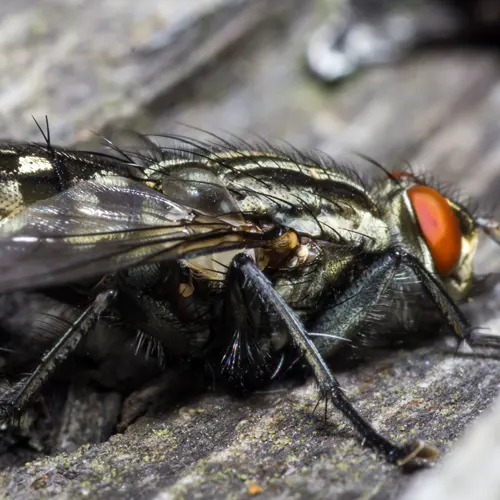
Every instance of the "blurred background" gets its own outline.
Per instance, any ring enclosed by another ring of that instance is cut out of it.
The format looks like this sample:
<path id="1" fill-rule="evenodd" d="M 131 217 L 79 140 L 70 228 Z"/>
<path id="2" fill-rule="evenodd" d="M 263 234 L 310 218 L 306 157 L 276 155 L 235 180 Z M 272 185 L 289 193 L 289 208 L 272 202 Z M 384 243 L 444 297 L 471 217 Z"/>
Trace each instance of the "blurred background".
<path id="1" fill-rule="evenodd" d="M 392 165 L 402 160 L 434 169 L 439 167 L 475 180 L 479 171 L 485 182 L 492 180 L 487 172 L 497 153 L 499 92 L 497 87 L 500 64 L 493 45 L 500 21 L 499 6 L 495 0 L 345 0 L 190 0 L 146 0 L 139 2 L 65 0 L 1 2 L 0 19 L 0 136 L 26 140 L 41 140 L 32 118 L 49 117 L 53 141 L 68 146 L 92 141 L 92 132 L 106 133 L 109 129 L 126 126 L 145 133 L 166 133 L 176 131 L 195 136 L 202 133 L 179 126 L 183 124 L 222 134 L 231 133 L 249 140 L 257 134 L 271 141 L 287 141 L 297 147 L 319 148 L 334 156 L 353 149 Z M 483 192 L 483 185 L 475 184 L 471 193 Z M 333 80 L 333 85 L 321 84 L 321 78 Z M 381 61 L 385 65 L 369 67 Z"/>
<path id="2" fill-rule="evenodd" d="M 287 142 L 298 148 L 317 148 L 337 158 L 355 162 L 360 170 L 370 171 L 371 167 L 352 153 L 359 152 L 391 167 L 407 162 L 461 188 L 486 207 L 497 205 L 500 184 L 500 4 L 497 0 L 192 0 L 137 0 L 4 0 L 0 5 L 0 137 L 36 142 L 42 139 L 32 117 L 41 122 L 47 114 L 54 144 L 88 147 L 98 142 L 94 133 L 105 134 L 124 126 L 143 133 L 178 133 L 207 139 L 206 131 L 228 138 L 232 135 L 257 143 L 260 137 L 278 145 Z M 307 419 L 316 400 L 314 389 L 291 394 L 303 411 L 305 451 L 292 461 L 278 458 L 275 448 L 263 448 L 257 460 L 266 462 L 269 470 L 250 474 L 246 454 L 238 470 L 244 470 L 247 478 L 232 477 L 231 488 L 247 484 L 248 477 L 261 477 L 262 483 L 287 473 L 296 483 L 275 482 L 275 491 L 285 495 L 303 491 L 306 498 L 337 498 L 393 498 L 405 483 L 404 478 L 359 447 L 359 442 L 347 433 L 355 447 L 346 451 L 335 445 L 346 441 L 346 432 L 331 431 L 325 439 Z M 426 430 L 440 446 L 447 446 L 473 417 L 471 411 L 487 407 L 496 393 L 495 383 L 478 392 L 478 386 L 499 371 L 471 360 L 448 363 L 427 353 L 399 360 L 402 372 L 390 379 L 400 383 L 404 394 L 413 389 L 415 372 L 428 384 L 422 389 L 434 408 L 442 408 L 441 394 L 453 393 L 439 371 L 444 368 L 460 389 L 453 410 L 442 416 L 441 427 Z M 70 487 L 72 499 L 88 490 L 77 482 L 81 476 L 98 484 L 87 491 L 119 492 L 111 479 L 99 478 L 82 462 L 70 467 L 74 477 L 66 476 L 61 461 L 23 469 L 12 479 L 8 473 L 0 478 L 15 498 L 30 498 L 40 477 L 56 493 Z M 225 413 L 229 420 L 214 421 L 214 436 L 222 428 L 221 446 L 239 447 L 224 440 L 228 430 L 252 411 L 262 420 L 272 421 L 271 409 L 244 408 L 214 397 L 202 403 L 205 415 Z M 401 398 L 384 377 L 387 367 L 342 377 L 343 386 L 353 393 L 393 394 L 386 406 L 400 411 Z M 163 487 L 179 479 L 173 463 L 188 465 L 203 458 L 212 444 L 199 452 L 160 458 Z M 122 485 L 132 495 L 155 490 L 151 483 L 139 491 L 134 479 L 139 470 L 143 483 L 148 477 L 138 465 L 130 475 L 120 457 L 111 459 Z M 475 315 L 479 323 L 500 331 L 497 297 L 484 300 Z M 481 271 L 498 270 L 498 248 L 486 244 L 480 251 L 478 266 Z M 130 433 L 136 448 L 152 436 L 140 427 Z M 381 416 L 361 395 L 358 402 L 367 416 Z M 326 457 L 314 474 L 307 472 L 320 455 Z M 462 379 L 465 368 L 472 385 L 464 390 Z M 214 490 L 222 497 L 228 492 L 226 483 Z M 280 421 L 273 433 L 288 427 Z M 148 454 L 159 447 L 152 439 Z M 393 430 L 390 420 L 378 424 Z M 164 422 L 152 425 L 160 433 Z M 428 394 L 431 379 L 436 391 Z M 285 403 L 280 415 L 290 412 Z M 201 495 L 203 485 L 192 488 Z M 289 428 L 296 429 L 292 414 Z M 99 451 L 90 458 L 100 461 Z M 222 470 L 230 470 L 223 458 Z M 416 414 L 414 425 L 423 420 Z M 304 408 L 304 397 L 312 408 Z M 259 439 L 250 445 L 259 448 Z"/>
<path id="3" fill-rule="evenodd" d="M 484 18 L 498 20 L 498 7 L 494 12 L 495 1 L 479 0 L 404 0 L 313 1 L 287 0 L 146 0 L 138 2 L 67 0 L 21 1 L 1 2 L 0 17 L 0 135 L 25 140 L 41 139 L 31 117 L 49 117 L 53 137 L 59 144 L 76 144 L 90 140 L 93 132 L 103 132 L 118 125 L 131 127 L 142 132 L 171 132 L 179 122 L 219 133 L 226 131 L 247 138 L 257 133 L 272 141 L 286 140 L 298 147 L 318 147 L 332 154 L 345 149 L 359 150 L 382 161 L 394 162 L 402 158 L 432 168 L 446 157 L 456 173 L 466 165 L 482 168 L 482 161 L 492 153 L 494 130 L 491 122 L 498 105 L 495 90 L 499 68 L 497 54 L 484 48 L 444 47 L 407 53 L 415 44 L 430 38 L 446 40 L 476 33 L 479 19 L 480 33 L 486 35 Z M 342 85 L 324 86 L 308 66 L 324 79 L 347 75 Z M 363 70 L 366 63 L 395 60 L 400 62 Z M 462 18 L 460 14 L 472 10 L 479 13 Z M 315 45 L 309 44 L 315 34 Z"/>

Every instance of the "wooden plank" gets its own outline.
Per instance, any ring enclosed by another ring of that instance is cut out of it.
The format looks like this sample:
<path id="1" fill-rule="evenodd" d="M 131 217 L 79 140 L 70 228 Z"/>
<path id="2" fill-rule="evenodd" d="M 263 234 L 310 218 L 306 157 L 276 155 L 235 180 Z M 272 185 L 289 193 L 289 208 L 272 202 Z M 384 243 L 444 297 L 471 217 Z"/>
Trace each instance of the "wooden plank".
<path id="1" fill-rule="evenodd" d="M 179 2 L 146 1 L 124 10 L 121 3 L 104 0 L 97 11 L 93 2 L 52 2 L 39 6 L 37 2 L 6 3 L 0 33 L 0 76 L 3 134 L 27 140 L 38 136 L 29 116 L 49 114 L 54 138 L 63 143 L 88 139 L 88 129 L 101 130 L 124 124 L 145 132 L 180 132 L 202 138 L 203 132 L 180 126 L 179 122 L 223 134 L 224 130 L 250 140 L 257 133 L 273 141 L 286 140 L 301 148 L 317 147 L 337 158 L 356 159 L 349 151 L 359 151 L 391 166 L 405 160 L 455 183 L 488 203 L 496 200 L 500 179 L 498 163 L 499 62 L 493 53 L 458 50 L 420 53 L 397 65 L 366 71 L 336 89 L 318 84 L 304 69 L 304 47 L 317 19 L 308 9 L 297 10 L 298 1 L 207 1 L 192 3 L 178 11 Z M 285 387 L 238 402 L 223 394 L 209 394 L 190 400 L 181 409 L 141 419 L 124 433 L 112 437 L 107 443 L 49 457 L 0 472 L 0 490 L 12 498 L 81 497 L 181 498 L 245 496 L 252 481 L 263 488 L 262 498 L 396 498 L 407 486 L 409 478 L 362 447 L 354 433 L 336 412 L 330 412 L 327 426 L 311 412 L 318 397 L 313 383 L 297 388 Z M 339 375 L 341 383 L 360 409 L 379 430 L 399 441 L 417 435 L 433 442 L 445 453 L 473 419 L 493 402 L 500 380 L 499 360 L 456 357 L 433 345 L 411 352 L 394 352 Z M 484 324 L 498 324 L 497 296 L 491 295 L 473 303 L 471 313 Z M 490 245 L 480 255 L 482 270 L 492 271 L 498 263 L 498 249 Z M 23 46 L 16 49 L 9 34 L 15 33 Z M 362 170 L 370 171 L 369 166 L 356 160 Z"/>
<path id="2" fill-rule="evenodd" d="M 248 36 L 260 25 L 277 18 L 288 19 L 299 4 L 296 0 L 275 3 L 269 0 L 206 0 L 181 4 L 174 0 L 160 2 L 150 0 L 127 6 L 112 0 L 81 2 L 77 0 L 51 0 L 43 3 L 25 1 L 22 6 L 12 3 L 3 6 L 0 42 L 0 78 L 2 119 L 0 134 L 24 140 L 39 137 L 30 116 L 43 117 L 46 113 L 50 117 L 54 136 L 64 143 L 88 139 L 90 130 L 100 130 L 110 121 L 134 116 L 145 105 L 170 92 L 219 57 L 239 40 Z"/>

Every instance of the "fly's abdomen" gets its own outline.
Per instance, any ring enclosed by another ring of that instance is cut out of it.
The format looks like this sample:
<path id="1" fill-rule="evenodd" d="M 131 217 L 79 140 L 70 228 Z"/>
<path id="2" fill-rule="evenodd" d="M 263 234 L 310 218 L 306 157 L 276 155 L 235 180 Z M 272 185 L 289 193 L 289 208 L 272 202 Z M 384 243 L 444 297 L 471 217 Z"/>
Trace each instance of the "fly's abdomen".
<path id="1" fill-rule="evenodd" d="M 126 167 L 120 160 L 96 153 L 73 151 L 40 144 L 8 142 L 0 145 L 0 224 L 6 218 L 39 201 L 44 200 L 83 180 L 95 179 L 99 177 L 113 175 L 130 175 Z"/>
<path id="2" fill-rule="evenodd" d="M 4 144 L 0 150 L 0 220 L 17 213 L 25 207 L 36 201 L 44 199 L 54 195 L 58 192 L 55 172 L 48 157 L 29 145 L 12 143 L 14 144 Z"/>

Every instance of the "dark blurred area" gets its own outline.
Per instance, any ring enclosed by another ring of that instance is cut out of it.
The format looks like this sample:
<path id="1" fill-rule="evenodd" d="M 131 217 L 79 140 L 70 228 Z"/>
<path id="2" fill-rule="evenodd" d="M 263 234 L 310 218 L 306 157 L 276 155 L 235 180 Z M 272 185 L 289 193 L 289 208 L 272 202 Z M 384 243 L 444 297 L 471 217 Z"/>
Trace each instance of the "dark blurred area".
<path id="1" fill-rule="evenodd" d="M 180 4 L 174 0 L 119 4 L 110 0 L 97 3 L 74 0 L 47 0 L 43 1 L 4 2 L 1 7 L 0 70 L 1 135 L 24 140 L 41 139 L 31 117 L 49 116 L 53 139 L 65 145 L 95 141 L 92 132 L 104 132 L 122 126 L 149 133 L 166 133 L 178 128 L 178 122 L 219 133 L 223 131 L 248 138 L 257 133 L 271 140 L 284 139 L 299 147 L 323 147 L 326 142 L 339 144 L 327 148 L 328 153 L 351 147 L 379 156 L 381 151 L 373 151 L 363 135 L 355 140 L 338 138 L 338 129 L 365 119 L 355 116 L 351 100 L 370 105 L 379 99 L 375 88 L 368 104 L 362 92 L 354 89 L 364 68 L 384 64 L 392 69 L 379 70 L 367 80 L 397 69 L 396 63 L 413 58 L 418 66 L 424 47 L 440 50 L 444 61 L 449 61 L 458 48 L 467 51 L 474 47 L 487 50 L 498 44 L 500 8 L 496 0 L 367 0 L 302 2 L 298 0 L 205 0 Z M 349 80 L 343 90 L 322 88 L 313 77 L 327 81 Z M 396 80 L 391 91 L 404 95 Z M 325 130 L 329 119 L 335 122 L 327 134 Z M 187 135 L 200 135 L 193 130 L 183 129 Z M 407 84 L 421 92 L 415 80 Z M 384 108 L 379 115 L 395 114 Z M 388 156 L 395 154 L 388 145 Z"/>
<path id="2" fill-rule="evenodd" d="M 391 63 L 403 58 L 412 52 L 426 48 L 439 48 L 457 46 L 498 47 L 500 42 L 500 4 L 493 0 L 404 0 L 399 2 L 386 0 L 350 0 L 338 5 L 327 22 L 313 35 L 308 47 L 308 62 L 311 69 L 318 77 L 328 82 L 334 82 L 351 75 L 366 66 Z"/>

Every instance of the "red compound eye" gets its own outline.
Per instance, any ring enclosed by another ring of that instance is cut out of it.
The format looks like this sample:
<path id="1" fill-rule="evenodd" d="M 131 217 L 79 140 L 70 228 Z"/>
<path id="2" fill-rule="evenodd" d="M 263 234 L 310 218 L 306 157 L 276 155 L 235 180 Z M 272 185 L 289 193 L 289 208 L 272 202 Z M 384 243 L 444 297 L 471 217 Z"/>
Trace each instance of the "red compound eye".
<path id="1" fill-rule="evenodd" d="M 444 197 L 434 189 L 424 185 L 418 185 L 408 189 L 408 195 L 420 226 L 423 235 L 432 256 L 438 275 L 445 276 L 452 272 L 458 263 L 461 253 L 461 232 L 458 219 Z"/>

